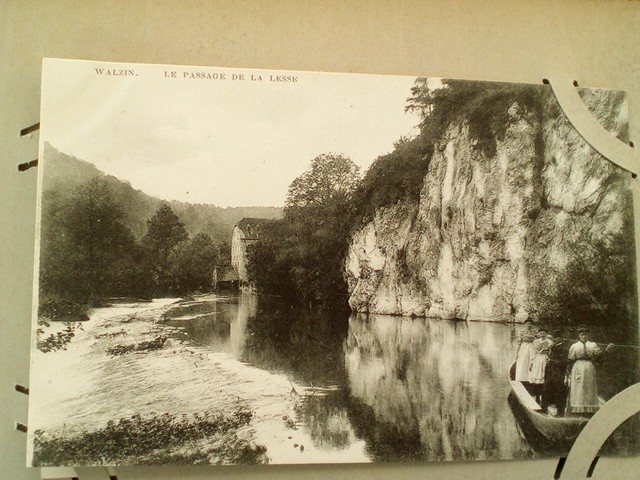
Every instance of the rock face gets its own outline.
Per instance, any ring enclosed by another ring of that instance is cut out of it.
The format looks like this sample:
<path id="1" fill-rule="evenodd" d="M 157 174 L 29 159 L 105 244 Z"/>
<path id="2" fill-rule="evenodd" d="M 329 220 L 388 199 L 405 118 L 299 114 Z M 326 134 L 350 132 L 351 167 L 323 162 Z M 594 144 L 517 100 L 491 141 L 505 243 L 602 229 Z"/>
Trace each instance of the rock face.
<path id="1" fill-rule="evenodd" d="M 559 315 L 558 299 L 580 265 L 586 270 L 577 283 L 598 272 L 589 272 L 589 262 L 613 252 L 635 262 L 633 248 L 620 252 L 620 239 L 633 239 L 630 175 L 604 158 L 583 139 L 564 116 L 550 91 L 543 91 L 538 112 L 527 111 L 515 102 L 509 106 L 507 128 L 503 138 L 497 139 L 495 155 L 487 156 L 476 148 L 465 122 L 454 122 L 447 128 L 432 157 L 418 203 L 397 205 L 377 210 L 373 219 L 353 235 L 345 263 L 345 275 L 349 288 L 351 308 L 358 312 L 494 321 L 523 321 L 529 317 L 548 318 Z M 623 138 L 627 135 L 625 99 L 622 94 L 601 90 L 583 90 L 580 95 L 601 123 L 615 135 Z"/>

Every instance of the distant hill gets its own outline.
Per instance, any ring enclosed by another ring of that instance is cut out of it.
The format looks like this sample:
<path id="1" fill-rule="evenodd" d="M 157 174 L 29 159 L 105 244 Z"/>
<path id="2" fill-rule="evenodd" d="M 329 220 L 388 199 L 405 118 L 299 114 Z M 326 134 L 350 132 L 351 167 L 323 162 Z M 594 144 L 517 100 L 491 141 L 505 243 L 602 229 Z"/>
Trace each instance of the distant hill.
<path id="1" fill-rule="evenodd" d="M 282 208 L 274 207 L 229 207 L 223 208 L 208 204 L 193 204 L 176 201 L 165 201 L 133 188 L 130 183 L 106 174 L 90 163 L 65 154 L 46 142 L 44 152 L 44 191 L 65 195 L 95 177 L 100 176 L 106 180 L 117 202 L 123 207 L 125 214 L 124 222 L 131 230 L 136 238 L 140 239 L 146 231 L 148 221 L 162 203 L 168 203 L 184 224 L 189 235 L 193 236 L 200 232 L 207 233 L 218 244 L 224 241 L 230 242 L 233 226 L 244 217 L 269 218 L 279 218 L 282 214 Z"/>

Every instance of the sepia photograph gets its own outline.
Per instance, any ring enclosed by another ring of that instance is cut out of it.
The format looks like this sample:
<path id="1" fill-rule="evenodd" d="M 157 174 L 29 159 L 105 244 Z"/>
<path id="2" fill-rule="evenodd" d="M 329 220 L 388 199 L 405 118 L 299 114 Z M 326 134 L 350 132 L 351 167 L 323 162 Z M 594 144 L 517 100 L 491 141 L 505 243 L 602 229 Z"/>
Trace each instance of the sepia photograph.
<path id="1" fill-rule="evenodd" d="M 640 380 L 640 352 L 632 176 L 593 149 L 566 118 L 550 86 L 439 78 L 132 64 L 45 58 L 43 66 L 27 465 L 36 467 L 77 466 L 417 462 L 528 459 L 565 456 L 588 421 L 610 398 Z M 580 87 L 579 96 L 602 126 L 621 141 L 628 142 L 628 110 L 625 92 Z M 640 421 L 637 415 L 623 424 L 602 447 L 601 455 L 640 455 Z"/>

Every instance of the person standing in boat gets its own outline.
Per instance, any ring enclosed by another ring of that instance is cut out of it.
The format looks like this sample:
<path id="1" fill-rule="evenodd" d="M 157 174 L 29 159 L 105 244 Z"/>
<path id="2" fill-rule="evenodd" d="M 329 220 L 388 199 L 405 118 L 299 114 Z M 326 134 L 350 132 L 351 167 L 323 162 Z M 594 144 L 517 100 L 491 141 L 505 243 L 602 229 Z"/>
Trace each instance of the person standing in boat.
<path id="1" fill-rule="evenodd" d="M 532 343 L 536 338 L 536 332 L 533 326 L 533 322 L 530 318 L 525 321 L 525 328 L 518 333 L 518 348 L 516 354 L 516 361 L 515 380 L 522 382 L 527 389 L 529 385 L 529 376 L 532 353 Z"/>
<path id="2" fill-rule="evenodd" d="M 588 327 L 584 325 L 579 325 L 578 330 L 579 340 L 570 347 L 568 355 L 569 362 L 573 362 L 571 368 L 568 378 L 569 388 L 568 408 L 566 413 L 576 415 L 590 415 L 596 412 L 599 408 L 599 403 L 597 391 L 597 384 L 595 367 L 592 361 L 604 353 L 609 351 L 613 348 L 613 344 L 609 344 L 604 351 L 599 348 L 597 344 L 588 340 Z"/>
<path id="3" fill-rule="evenodd" d="M 535 396 L 536 401 L 540 403 L 542 399 L 543 390 L 545 379 L 545 374 L 548 357 L 549 352 L 554 342 L 549 338 L 545 329 L 541 328 L 538 331 L 538 338 L 532 342 L 532 353 L 531 366 L 529 374 L 529 379 L 531 386 L 531 393 Z"/>
<path id="4" fill-rule="evenodd" d="M 550 414 L 554 416 L 565 411 L 566 400 L 567 396 L 567 388 L 564 382 L 568 363 L 568 346 L 562 337 L 563 329 L 555 329 L 553 332 L 553 344 L 549 350 L 544 381 L 544 389 L 542 397 L 542 408 Z"/>

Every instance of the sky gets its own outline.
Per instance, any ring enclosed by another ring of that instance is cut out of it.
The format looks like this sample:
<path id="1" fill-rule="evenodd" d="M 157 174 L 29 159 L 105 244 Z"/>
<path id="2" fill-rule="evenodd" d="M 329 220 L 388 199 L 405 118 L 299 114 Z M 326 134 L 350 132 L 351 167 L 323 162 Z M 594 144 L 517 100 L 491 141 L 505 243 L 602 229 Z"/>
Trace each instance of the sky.
<path id="1" fill-rule="evenodd" d="M 131 183 L 134 188 L 163 199 L 228 206 L 282 206 L 290 183 L 308 168 L 313 157 L 330 152 L 347 156 L 364 171 L 377 157 L 393 151 L 393 142 L 404 135 L 415 135 L 419 117 L 403 111 L 416 77 L 343 74 L 128 64 L 45 59 L 43 70 L 40 138 L 62 152 L 92 163 L 101 170 Z"/>

